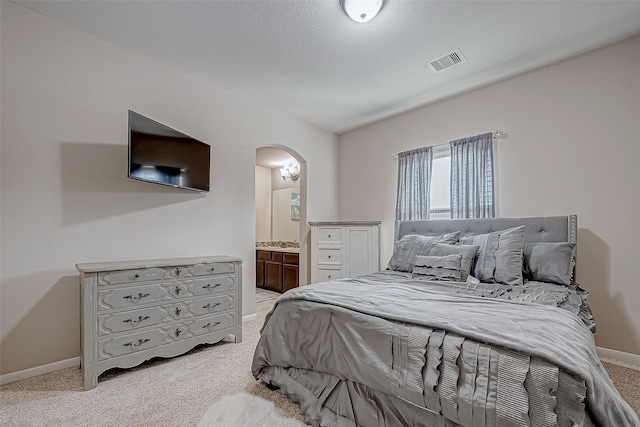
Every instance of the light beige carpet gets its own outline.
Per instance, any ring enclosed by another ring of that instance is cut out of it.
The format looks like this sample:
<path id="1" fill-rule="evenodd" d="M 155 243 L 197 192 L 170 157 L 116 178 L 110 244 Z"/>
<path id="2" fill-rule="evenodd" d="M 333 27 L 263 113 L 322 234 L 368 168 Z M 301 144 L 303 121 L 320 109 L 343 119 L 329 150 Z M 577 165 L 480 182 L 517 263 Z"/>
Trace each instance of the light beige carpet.
<path id="1" fill-rule="evenodd" d="M 275 301 L 281 294 L 277 292 L 271 291 L 264 289 L 257 288 L 256 291 L 256 303 L 258 303 L 268 301 L 275 302 Z"/>
<path id="2" fill-rule="evenodd" d="M 283 394 L 269 389 L 253 378 L 250 372 L 251 361 L 265 315 L 275 302 L 271 300 L 257 305 L 258 319 L 243 324 L 243 343 L 222 343 L 198 348 L 187 354 L 170 359 L 157 359 L 128 370 L 114 370 L 101 375 L 97 388 L 84 392 L 81 370 L 77 368 L 69 368 L 0 386 L 0 424 L 4 427 L 56 426 L 73 427 L 125 426 L 129 427 L 196 426 L 209 407 L 224 396 L 242 392 L 250 393 L 273 401 L 280 415 L 303 421 L 297 405 L 288 400 Z"/>
<path id="3" fill-rule="evenodd" d="M 270 299 L 257 304 L 258 318 L 243 325 L 243 342 L 239 344 L 225 343 L 197 348 L 188 354 L 171 359 L 153 360 L 130 370 L 113 370 L 101 376 L 97 388 L 86 392 L 82 390 L 82 374 L 79 368 L 70 368 L 0 386 L 0 423 L 3 427 L 58 426 L 158 426 L 196 426 L 211 405 L 226 396 L 243 392 L 262 397 L 273 402 L 278 414 L 303 422 L 298 407 L 279 392 L 270 390 L 261 383 L 254 380 L 250 372 L 251 361 L 265 315 L 272 307 L 274 300 Z M 636 412 L 640 413 L 640 371 L 606 363 L 605 367 L 619 391 Z"/>

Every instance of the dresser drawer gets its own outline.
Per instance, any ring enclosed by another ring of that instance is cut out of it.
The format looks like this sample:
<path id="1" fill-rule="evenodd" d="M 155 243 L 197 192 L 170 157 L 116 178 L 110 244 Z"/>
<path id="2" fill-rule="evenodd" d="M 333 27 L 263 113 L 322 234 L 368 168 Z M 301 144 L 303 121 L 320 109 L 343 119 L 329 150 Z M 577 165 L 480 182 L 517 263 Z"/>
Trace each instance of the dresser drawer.
<path id="1" fill-rule="evenodd" d="M 343 277 L 343 272 L 341 268 L 318 268 L 317 272 L 318 282 L 323 282 L 340 279 Z"/>
<path id="2" fill-rule="evenodd" d="M 299 254 L 295 253 L 283 253 L 283 263 L 287 264 L 298 265 L 299 263 Z"/>
<path id="3" fill-rule="evenodd" d="M 342 249 L 338 248 L 333 249 L 325 248 L 319 248 L 317 254 L 317 264 L 333 264 L 342 265 Z"/>
<path id="4" fill-rule="evenodd" d="M 189 267 L 189 272 L 194 276 L 202 276 L 216 274 L 224 274 L 231 273 L 235 272 L 235 267 L 234 263 L 229 262 L 225 263 L 219 263 L 197 264 Z"/>
<path id="5" fill-rule="evenodd" d="M 224 295 L 222 296 L 201 299 L 188 303 L 189 311 L 196 316 L 219 312 L 235 308 L 234 299 L 233 295 Z"/>
<path id="6" fill-rule="evenodd" d="M 150 326 L 157 325 L 167 320 L 168 314 L 168 309 L 161 307 L 149 307 L 151 308 L 140 309 L 132 311 L 111 314 L 107 314 L 98 316 L 98 335 L 103 336 Z"/>
<path id="7" fill-rule="evenodd" d="M 195 336 L 201 335 L 213 332 L 233 326 L 235 323 L 235 317 L 233 313 L 225 313 L 217 316 L 201 318 L 187 325 L 188 331 Z"/>
<path id="8" fill-rule="evenodd" d="M 342 229 L 339 227 L 318 227 L 318 236 L 317 241 L 319 244 L 330 243 L 338 244 L 342 242 Z"/>
<path id="9" fill-rule="evenodd" d="M 100 289 L 98 292 L 98 310 L 106 310 L 131 307 L 172 299 L 166 288 L 159 283 L 154 284 L 134 286 L 130 287 L 112 288 Z"/>
<path id="10" fill-rule="evenodd" d="M 228 275 L 222 275 L 220 276 L 215 276 L 187 281 L 185 281 L 189 287 L 189 291 L 196 296 L 203 295 L 209 295 L 219 293 L 227 292 L 235 289 L 235 283 L 234 276 Z"/>
<path id="11" fill-rule="evenodd" d="M 118 337 L 101 340 L 98 341 L 98 360 L 100 361 L 121 356 L 127 355 L 158 346 L 172 341 L 164 330 L 160 329 L 153 329 L 153 330 L 130 334 Z"/>
<path id="12" fill-rule="evenodd" d="M 134 270 L 114 271 L 102 273 L 99 274 L 99 285 L 111 285 L 132 283 L 155 280 L 161 280 L 169 276 L 167 270 L 157 267 L 152 268 L 140 269 Z"/>
<path id="13" fill-rule="evenodd" d="M 271 260 L 272 256 L 272 252 L 270 251 L 258 250 L 256 256 L 258 260 L 267 260 L 267 261 Z"/>

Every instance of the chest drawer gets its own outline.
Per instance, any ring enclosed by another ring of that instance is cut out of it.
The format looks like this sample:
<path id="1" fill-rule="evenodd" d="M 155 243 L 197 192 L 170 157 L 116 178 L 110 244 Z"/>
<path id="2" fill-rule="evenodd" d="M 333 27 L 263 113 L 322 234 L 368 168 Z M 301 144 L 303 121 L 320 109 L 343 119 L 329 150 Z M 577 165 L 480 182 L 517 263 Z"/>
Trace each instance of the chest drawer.
<path id="1" fill-rule="evenodd" d="M 224 274 L 231 273 L 235 272 L 235 267 L 234 263 L 228 262 L 230 263 L 221 263 L 199 264 L 194 265 L 189 268 L 189 272 L 194 276 L 200 276 L 216 274 Z"/>
<path id="2" fill-rule="evenodd" d="M 133 286 L 129 287 L 100 289 L 98 292 L 98 310 L 106 310 L 133 307 L 137 305 L 141 305 L 173 299 L 166 289 L 159 283 L 154 284 Z"/>
<path id="3" fill-rule="evenodd" d="M 223 275 L 219 276 L 213 276 L 205 278 L 191 280 L 186 282 L 189 288 L 189 290 L 192 294 L 197 296 L 204 295 L 208 295 L 226 292 L 235 289 L 235 283 L 234 276 L 228 275 Z"/>
<path id="4" fill-rule="evenodd" d="M 341 268 L 318 268 L 317 273 L 318 281 L 321 282 L 330 281 L 340 279 L 343 277 L 343 272 Z"/>
<path id="5" fill-rule="evenodd" d="M 335 264 L 339 265 L 342 264 L 342 249 L 340 248 L 331 249 L 327 248 L 319 248 L 318 251 L 317 260 L 318 264 Z"/>
<path id="6" fill-rule="evenodd" d="M 99 275 L 99 285 L 111 285 L 131 283 L 156 280 L 161 280 L 170 276 L 167 271 L 163 268 L 156 267 L 154 268 L 139 269 L 133 270 L 116 271 L 101 273 Z"/>
<path id="7" fill-rule="evenodd" d="M 233 313 L 227 313 L 216 316 L 198 319 L 188 325 L 187 326 L 189 332 L 196 336 L 213 332 L 230 327 L 235 323 L 235 317 Z"/>
<path id="8" fill-rule="evenodd" d="M 169 336 L 163 329 L 153 329 L 153 330 L 120 336 L 116 338 L 105 339 L 98 341 L 98 360 L 102 361 L 108 359 L 127 355 L 162 345 L 172 341 Z"/>
<path id="9" fill-rule="evenodd" d="M 168 314 L 168 310 L 162 307 L 151 307 L 148 308 L 112 314 L 106 314 L 98 317 L 98 335 L 102 336 L 155 325 L 167 320 Z"/>
<path id="10" fill-rule="evenodd" d="M 318 235 L 317 242 L 320 244 L 331 243 L 338 244 L 342 242 L 342 229 L 339 227 L 318 227 Z"/>
<path id="11" fill-rule="evenodd" d="M 235 307 L 233 295 L 224 295 L 216 297 L 200 299 L 189 303 L 189 310 L 193 315 L 197 316 L 228 310 Z"/>

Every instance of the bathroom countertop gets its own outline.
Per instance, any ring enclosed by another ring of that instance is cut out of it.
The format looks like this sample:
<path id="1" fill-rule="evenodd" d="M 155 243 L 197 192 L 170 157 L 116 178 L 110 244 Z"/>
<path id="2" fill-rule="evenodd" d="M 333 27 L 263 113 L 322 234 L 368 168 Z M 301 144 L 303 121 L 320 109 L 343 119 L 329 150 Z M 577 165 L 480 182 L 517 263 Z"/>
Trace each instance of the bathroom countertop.
<path id="1" fill-rule="evenodd" d="M 267 246 L 265 247 L 256 247 L 256 250 L 261 250 L 278 252 L 291 253 L 299 253 L 299 248 L 291 247 L 283 247 L 271 246 Z"/>

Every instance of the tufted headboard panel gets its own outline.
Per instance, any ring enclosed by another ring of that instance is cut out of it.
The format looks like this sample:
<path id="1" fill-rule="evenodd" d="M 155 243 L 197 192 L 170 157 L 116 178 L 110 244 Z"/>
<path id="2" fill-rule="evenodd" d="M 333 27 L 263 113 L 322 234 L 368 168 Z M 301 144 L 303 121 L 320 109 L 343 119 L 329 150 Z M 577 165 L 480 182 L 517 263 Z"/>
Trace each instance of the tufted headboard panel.
<path id="1" fill-rule="evenodd" d="M 525 242 L 529 243 L 540 242 L 568 242 L 577 243 L 577 214 L 568 216 L 529 217 L 513 218 L 492 218 L 437 220 L 413 221 L 396 221 L 395 228 L 395 241 L 408 234 L 433 235 L 438 235 L 457 231 L 461 232 L 461 237 L 477 235 L 510 228 L 525 224 Z"/>

